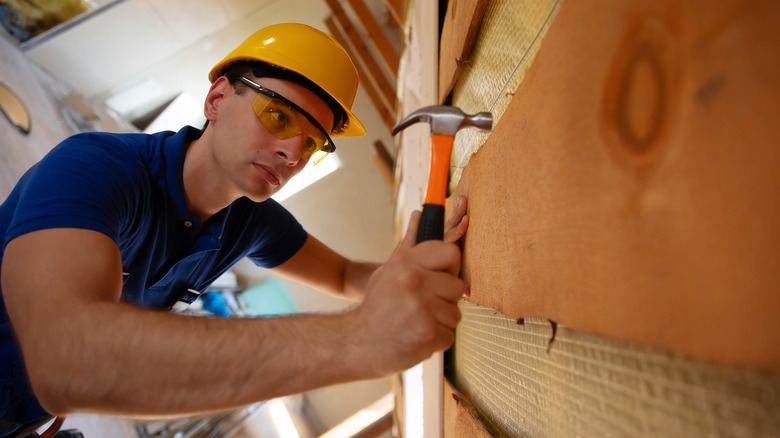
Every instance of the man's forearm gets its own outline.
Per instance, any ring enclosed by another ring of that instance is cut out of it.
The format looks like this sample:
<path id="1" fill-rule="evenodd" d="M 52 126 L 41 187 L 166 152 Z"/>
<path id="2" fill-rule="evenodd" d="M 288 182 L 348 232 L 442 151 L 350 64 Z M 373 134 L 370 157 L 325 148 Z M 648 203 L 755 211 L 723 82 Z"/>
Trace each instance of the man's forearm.
<path id="1" fill-rule="evenodd" d="M 312 315 L 256 320 L 202 318 L 164 314 L 114 303 L 102 303 L 78 315 L 56 321 L 51 333 L 57 332 L 59 341 L 48 346 L 46 357 L 52 359 L 43 367 L 30 364 L 35 372 L 46 376 L 30 376 L 45 408 L 56 414 L 82 412 L 141 417 L 152 416 L 185 415 L 225 409 L 279 396 L 301 392 L 327 385 L 378 376 L 371 368 L 358 368 L 354 365 L 365 365 L 358 352 L 365 348 L 355 336 L 354 315 Z M 43 358 L 38 354 L 31 354 L 37 361 Z M 82 333 L 92 333 L 87 340 Z"/>
<path id="2" fill-rule="evenodd" d="M 346 263 L 344 275 L 344 297 L 353 301 L 360 302 L 364 299 L 368 282 L 372 274 L 381 266 L 380 264 L 363 262 L 351 262 Z"/>

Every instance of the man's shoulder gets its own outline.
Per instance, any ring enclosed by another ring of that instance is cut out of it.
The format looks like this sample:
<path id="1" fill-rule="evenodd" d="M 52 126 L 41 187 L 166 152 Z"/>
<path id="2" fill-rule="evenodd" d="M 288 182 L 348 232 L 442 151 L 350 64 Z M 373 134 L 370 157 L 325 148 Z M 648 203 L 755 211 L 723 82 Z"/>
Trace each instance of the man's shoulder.
<path id="1" fill-rule="evenodd" d="M 178 132 L 166 131 L 151 134 L 143 133 L 126 133 L 88 132 L 76 134 L 66 139 L 52 150 L 52 155 L 65 155 L 81 157 L 86 157 L 97 162 L 121 162 L 143 166 L 152 170 L 161 165 L 164 149 L 175 150 L 173 156 L 183 155 L 184 146 L 188 139 L 199 132 L 195 128 L 187 127 Z"/>
<path id="2" fill-rule="evenodd" d="M 110 151 L 120 149 L 131 151 L 139 152 L 153 148 L 154 144 L 160 142 L 165 133 L 155 134 L 133 133 L 86 132 L 71 136 L 62 142 L 59 147 L 71 149 L 92 149 Z"/>

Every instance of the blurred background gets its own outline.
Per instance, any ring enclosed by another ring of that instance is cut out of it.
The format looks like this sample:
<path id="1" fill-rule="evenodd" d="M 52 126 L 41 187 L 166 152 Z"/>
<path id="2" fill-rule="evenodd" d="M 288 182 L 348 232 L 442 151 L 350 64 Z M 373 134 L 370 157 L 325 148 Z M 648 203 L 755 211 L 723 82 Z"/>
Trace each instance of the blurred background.
<path id="1" fill-rule="evenodd" d="M 203 125 L 202 104 L 209 86 L 207 74 L 211 67 L 254 31 L 277 22 L 301 22 L 328 32 L 327 20 L 334 25 L 334 6 L 347 19 L 358 23 L 359 18 L 347 2 L 316 0 L 0 0 L 0 82 L 16 95 L 29 113 L 29 132 L 25 133 L 6 122 L 0 123 L 0 198 L 5 199 L 20 175 L 65 137 L 81 131 L 154 132 Z M 392 141 L 386 115 L 362 83 L 353 109 L 368 129 L 366 138 L 336 138 L 338 151 L 316 167 L 306 169 L 297 188 L 279 193 L 278 200 L 297 217 L 308 231 L 334 249 L 354 259 L 381 262 L 393 251 L 393 239 Z M 320 294 L 305 287 L 270 278 L 268 273 L 244 260 L 217 284 L 216 303 L 197 303 L 192 312 L 214 313 L 215 305 L 224 316 L 259 316 L 290 312 L 340 312 L 352 304 Z M 319 436 L 392 391 L 389 378 L 325 388 L 283 401 L 300 425 L 300 436 Z M 65 426 L 79 427 L 88 436 L 136 436 L 134 422 L 86 417 L 70 417 Z M 399 21 L 384 0 L 363 0 L 379 28 L 368 29 L 383 34 L 399 52 Z M 395 71 L 382 64 L 385 78 L 395 90 Z M 270 416 L 271 409 L 263 406 L 252 417 Z M 272 430 L 251 433 L 244 436 L 275 436 Z M 349 31 L 365 34 L 369 31 L 357 26 Z"/>

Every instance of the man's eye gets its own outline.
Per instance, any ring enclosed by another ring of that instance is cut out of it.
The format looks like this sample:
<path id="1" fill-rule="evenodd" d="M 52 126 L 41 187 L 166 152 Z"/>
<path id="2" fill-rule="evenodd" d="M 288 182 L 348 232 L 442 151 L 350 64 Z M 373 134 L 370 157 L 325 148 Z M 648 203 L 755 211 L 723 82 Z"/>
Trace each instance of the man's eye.
<path id="1" fill-rule="evenodd" d="M 318 147 L 316 141 L 311 137 L 307 137 L 305 141 L 304 147 L 308 150 L 312 152 L 316 151 Z"/>
<path id="2" fill-rule="evenodd" d="M 287 124 L 289 120 L 289 116 L 285 113 L 281 111 L 277 110 L 270 110 L 269 112 L 276 123 L 280 125 L 285 125 Z"/>

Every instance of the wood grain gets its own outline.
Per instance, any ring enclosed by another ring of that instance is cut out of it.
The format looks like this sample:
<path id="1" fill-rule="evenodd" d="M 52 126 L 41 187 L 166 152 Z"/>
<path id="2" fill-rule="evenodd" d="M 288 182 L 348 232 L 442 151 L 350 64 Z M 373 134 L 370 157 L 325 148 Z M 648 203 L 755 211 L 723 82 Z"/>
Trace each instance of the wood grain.
<path id="1" fill-rule="evenodd" d="M 481 23 L 489 0 L 451 0 L 448 5 L 442 29 L 440 41 L 439 68 L 439 102 L 443 103 L 453 87 L 476 41 Z"/>
<path id="2" fill-rule="evenodd" d="M 535 62 L 488 141 L 471 160 L 455 193 L 469 197 L 470 228 L 465 238 L 463 275 L 471 285 L 473 302 L 498 309 L 511 317 L 542 316 L 576 329 L 655 346 L 722 363 L 772 369 L 780 368 L 780 156 L 780 3 L 769 1 L 642 1 L 593 0 L 564 3 L 543 44 Z"/>

